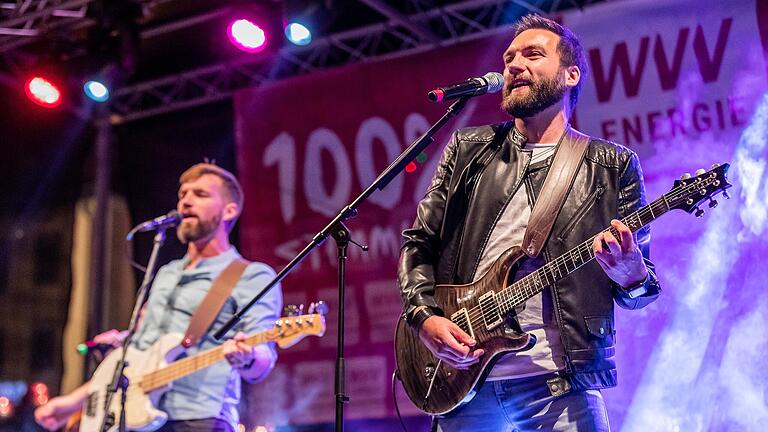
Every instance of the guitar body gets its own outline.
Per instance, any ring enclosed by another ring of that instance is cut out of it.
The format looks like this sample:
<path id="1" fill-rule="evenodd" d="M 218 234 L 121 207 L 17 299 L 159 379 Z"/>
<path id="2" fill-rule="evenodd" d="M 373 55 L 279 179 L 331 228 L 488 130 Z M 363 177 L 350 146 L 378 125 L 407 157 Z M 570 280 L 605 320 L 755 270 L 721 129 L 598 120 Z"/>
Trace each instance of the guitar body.
<path id="1" fill-rule="evenodd" d="M 529 349 L 535 344 L 535 337 L 522 332 L 513 315 L 503 317 L 503 322 L 494 326 L 472 325 L 469 332 L 477 342 L 475 349 L 481 348 L 486 351 L 478 363 L 465 370 L 457 370 L 438 360 L 426 347 L 402 317 L 398 322 L 395 339 L 397 371 L 408 397 L 424 412 L 435 415 L 444 414 L 470 401 L 483 382 L 495 361 L 504 354 Z M 513 247 L 500 256 L 482 278 L 472 284 L 462 285 L 437 285 L 435 291 L 435 301 L 442 307 L 444 314 L 457 324 L 461 323 L 462 311 L 477 307 L 482 296 L 493 291 L 498 292 L 506 287 L 508 278 L 516 272 L 518 261 L 524 256 L 519 247 Z"/>
<path id="2" fill-rule="evenodd" d="M 180 346 L 183 334 L 169 334 L 163 336 L 144 352 L 129 346 L 126 356 L 127 367 L 125 369 L 125 374 L 129 381 L 129 385 L 126 398 L 126 426 L 129 431 L 155 431 L 167 421 L 167 414 L 155 408 L 161 397 L 170 387 L 159 389 L 146 394 L 139 385 L 144 372 L 158 369 L 170 363 L 184 351 Z M 89 390 L 82 413 L 80 432 L 99 432 L 105 415 L 114 412 L 114 423 L 109 432 L 118 430 L 120 418 L 120 407 L 121 391 L 115 392 L 109 408 L 105 409 L 107 390 L 112 381 L 115 368 L 121 357 L 122 347 L 112 351 L 99 365 L 89 382 Z"/>
<path id="3" fill-rule="evenodd" d="M 131 347 L 127 350 L 125 374 L 129 381 L 129 385 L 126 395 L 126 426 L 129 431 L 146 432 L 155 431 L 167 422 L 168 415 L 156 408 L 162 395 L 169 390 L 174 381 L 225 360 L 222 346 L 180 358 L 185 351 L 180 344 L 184 336 L 175 332 L 161 337 L 144 352 Z M 112 381 L 114 372 L 122 352 L 122 347 L 110 353 L 99 366 L 89 382 L 88 394 L 82 410 L 82 419 L 80 423 L 80 432 L 100 432 L 105 416 L 112 414 L 114 418 L 113 426 L 108 431 L 113 432 L 119 430 L 121 390 L 114 395 L 109 406 L 105 408 L 108 388 Z M 244 343 L 252 346 L 269 342 L 273 342 L 282 348 L 292 347 L 307 335 L 323 336 L 325 329 L 325 314 L 328 308 L 322 301 L 310 305 L 310 314 L 279 318 L 273 327 L 246 337 Z"/>

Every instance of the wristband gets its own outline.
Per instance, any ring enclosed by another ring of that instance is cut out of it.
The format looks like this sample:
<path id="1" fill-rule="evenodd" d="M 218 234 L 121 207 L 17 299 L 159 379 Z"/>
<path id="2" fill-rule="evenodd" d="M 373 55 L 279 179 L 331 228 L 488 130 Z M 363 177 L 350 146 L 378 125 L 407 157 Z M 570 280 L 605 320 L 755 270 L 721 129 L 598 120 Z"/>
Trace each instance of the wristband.
<path id="1" fill-rule="evenodd" d="M 408 322 L 412 329 L 414 329 L 417 333 L 424 322 L 430 317 L 436 315 L 432 309 L 427 306 L 422 306 L 412 313 Z"/>
<path id="2" fill-rule="evenodd" d="M 639 283 L 629 287 L 623 289 L 627 294 L 629 298 L 634 299 L 641 296 L 647 292 L 646 284 L 650 281 L 650 272 L 644 280 Z"/>

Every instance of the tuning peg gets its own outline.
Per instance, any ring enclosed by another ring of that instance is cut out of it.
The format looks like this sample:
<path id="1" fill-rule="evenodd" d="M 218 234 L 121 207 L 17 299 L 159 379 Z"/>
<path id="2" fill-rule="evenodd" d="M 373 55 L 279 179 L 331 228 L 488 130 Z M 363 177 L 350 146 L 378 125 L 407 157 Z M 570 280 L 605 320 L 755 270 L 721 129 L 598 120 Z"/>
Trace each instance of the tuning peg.
<path id="1" fill-rule="evenodd" d="M 685 173 L 681 176 L 681 180 L 686 180 L 690 178 L 691 178 L 691 174 L 689 173 Z"/>
<path id="2" fill-rule="evenodd" d="M 286 305 L 284 308 L 284 315 L 287 316 L 298 316 L 302 314 L 303 307 L 304 305 L 302 304 L 298 306 L 293 304 L 289 304 L 291 305 Z"/>
<path id="3" fill-rule="evenodd" d="M 718 206 L 718 202 L 715 200 L 711 198 L 709 200 L 709 208 L 714 208 Z"/>
<path id="4" fill-rule="evenodd" d="M 696 210 L 694 214 L 697 218 L 702 217 L 704 214 L 705 213 L 703 209 L 698 208 L 700 207 L 696 207 L 695 206 Z"/>
<path id="5" fill-rule="evenodd" d="M 724 190 L 722 194 L 724 198 L 729 199 L 732 197 L 728 194 L 728 192 Z"/>
<path id="6" fill-rule="evenodd" d="M 697 170 L 696 169 L 695 175 L 698 176 L 703 174 L 707 171 L 705 169 L 701 168 Z"/>
<path id="7" fill-rule="evenodd" d="M 711 165 L 711 169 L 715 169 L 719 167 L 721 165 L 717 163 L 715 163 Z"/>
<path id="8" fill-rule="evenodd" d="M 328 312 L 328 307 L 326 303 L 322 301 L 317 301 L 319 302 L 314 302 L 310 304 L 308 312 L 310 314 L 319 313 L 317 314 L 326 315 Z"/>

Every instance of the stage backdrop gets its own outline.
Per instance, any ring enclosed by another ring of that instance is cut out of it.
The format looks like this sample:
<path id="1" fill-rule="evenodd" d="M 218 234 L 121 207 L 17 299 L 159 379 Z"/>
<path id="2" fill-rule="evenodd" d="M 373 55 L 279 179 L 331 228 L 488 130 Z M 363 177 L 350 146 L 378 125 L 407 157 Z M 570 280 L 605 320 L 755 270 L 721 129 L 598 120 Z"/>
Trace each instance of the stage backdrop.
<path id="1" fill-rule="evenodd" d="M 768 419 L 766 365 L 768 314 L 762 287 L 768 280 L 760 258 L 768 253 L 766 245 L 766 126 L 768 122 L 765 49 L 768 21 L 766 2 L 700 0 L 616 1 L 560 17 L 579 34 L 587 50 L 590 72 L 577 112 L 577 124 L 583 131 L 628 145 L 641 156 L 649 200 L 669 190 L 678 176 L 715 163 L 731 162 L 732 198 L 699 219 L 685 213 L 667 215 L 654 224 L 652 252 L 665 291 L 659 301 L 644 310 L 617 313 L 619 388 L 604 392 L 615 431 L 750 430 Z M 501 55 L 511 39 L 506 29 L 495 35 L 408 56 L 325 71 L 238 93 L 235 98 L 238 171 L 247 196 L 240 239 L 244 254 L 280 269 L 346 204 L 356 197 L 399 152 L 441 115 L 447 105 L 428 103 L 425 92 L 437 86 L 501 70 Z M 402 230 L 413 221 L 416 204 L 429 184 L 434 167 L 450 131 L 446 129 L 413 172 L 400 174 L 384 191 L 377 191 L 348 224 L 354 240 L 371 248 L 365 253 L 351 244 L 347 276 L 346 333 L 347 381 L 351 401 L 346 410 L 348 419 L 379 418 L 395 415 L 389 384 L 393 368 L 393 330 L 401 308 L 395 272 Z M 283 282 L 286 304 L 323 300 L 331 306 L 326 335 L 282 351 L 275 370 L 249 400 L 253 416 L 270 425 L 333 422 L 337 292 L 335 243 L 329 239 Z M 447 129 L 506 120 L 497 94 L 476 98 Z M 407 416 L 418 413 L 399 392 L 400 408 Z"/>

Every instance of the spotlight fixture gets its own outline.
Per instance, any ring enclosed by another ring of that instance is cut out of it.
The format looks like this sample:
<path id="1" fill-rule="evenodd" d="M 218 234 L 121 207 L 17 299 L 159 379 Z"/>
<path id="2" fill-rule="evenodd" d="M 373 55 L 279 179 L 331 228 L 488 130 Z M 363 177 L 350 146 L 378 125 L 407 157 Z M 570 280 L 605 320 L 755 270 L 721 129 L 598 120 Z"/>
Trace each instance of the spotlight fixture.
<path id="1" fill-rule="evenodd" d="M 84 93 L 92 100 L 96 102 L 104 102 L 109 99 L 110 93 L 108 87 L 103 83 L 99 81 L 93 80 L 89 80 L 84 84 L 83 89 Z"/>
<path id="2" fill-rule="evenodd" d="M 239 49 L 247 52 L 254 53 L 262 51 L 267 46 L 267 36 L 264 30 L 257 24 L 247 19 L 241 18 L 232 21 L 228 26 L 227 33 L 229 40 Z"/>
<path id="3" fill-rule="evenodd" d="M 41 76 L 35 76 L 26 81 L 24 88 L 26 94 L 30 100 L 40 106 L 47 108 L 54 108 L 61 104 L 61 92 L 53 82 Z"/>
<path id="4" fill-rule="evenodd" d="M 285 34 L 288 40 L 292 43 L 299 46 L 306 46 L 311 42 L 312 38 L 312 34 L 310 30 L 304 25 L 300 23 L 296 22 L 290 22 L 285 28 Z"/>

